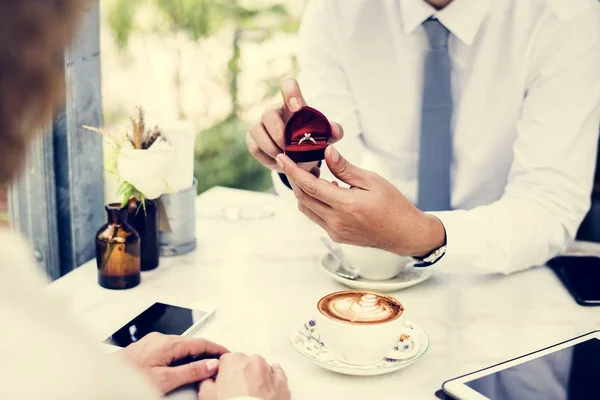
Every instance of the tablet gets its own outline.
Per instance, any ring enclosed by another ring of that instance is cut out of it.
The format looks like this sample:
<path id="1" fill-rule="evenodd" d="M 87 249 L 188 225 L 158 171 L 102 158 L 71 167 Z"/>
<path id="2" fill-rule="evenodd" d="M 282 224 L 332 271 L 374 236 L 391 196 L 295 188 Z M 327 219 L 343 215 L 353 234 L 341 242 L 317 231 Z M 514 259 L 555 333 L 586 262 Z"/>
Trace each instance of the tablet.
<path id="1" fill-rule="evenodd" d="M 445 382 L 442 387 L 445 393 L 457 400 L 567 400 L 600 399 L 600 331 L 596 331 L 530 354 Z"/>
<path id="2" fill-rule="evenodd" d="M 207 311 L 194 309 L 163 303 L 154 303 L 116 331 L 105 340 L 104 343 L 119 347 L 125 347 L 134 342 L 138 341 L 151 332 L 157 332 L 172 335 L 190 335 L 202 326 L 208 319 L 214 315 L 215 310 Z"/>

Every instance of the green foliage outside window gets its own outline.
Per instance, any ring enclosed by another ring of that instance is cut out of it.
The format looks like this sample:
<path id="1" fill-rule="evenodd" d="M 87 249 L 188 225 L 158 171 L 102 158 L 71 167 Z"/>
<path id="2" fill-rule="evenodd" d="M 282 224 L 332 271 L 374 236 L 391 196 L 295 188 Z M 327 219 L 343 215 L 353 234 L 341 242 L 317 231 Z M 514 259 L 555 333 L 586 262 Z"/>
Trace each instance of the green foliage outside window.
<path id="1" fill-rule="evenodd" d="M 272 184 L 269 172 L 248 154 L 245 144 L 245 136 L 248 126 L 233 115 L 228 118 L 216 124 L 210 128 L 202 132 L 196 143 L 195 174 L 198 180 L 198 192 L 201 193 L 216 185 L 251 190 L 262 191 L 268 189 Z"/>
<path id="2" fill-rule="evenodd" d="M 298 29 L 298 19 L 290 15 L 286 7 L 281 4 L 275 4 L 260 8 L 246 8 L 239 4 L 238 0 L 116 0 L 111 8 L 107 18 L 116 44 L 121 48 L 126 48 L 130 36 L 135 30 L 134 16 L 137 9 L 142 6 L 152 6 L 164 22 L 156 27 L 155 33 L 163 31 L 169 33 L 183 32 L 196 42 L 219 32 L 226 27 L 233 27 L 233 36 L 231 42 L 231 57 L 227 66 L 229 78 L 227 83 L 231 101 L 231 111 L 227 117 L 199 133 L 196 140 L 195 155 L 195 175 L 199 182 L 198 192 L 200 193 L 216 185 L 259 191 L 266 190 L 271 186 L 270 173 L 250 156 L 246 149 L 245 138 L 248 127 L 246 122 L 241 119 L 242 110 L 238 100 L 238 78 L 241 72 L 240 64 L 241 44 L 245 42 L 263 42 L 279 32 L 292 33 Z M 278 87 L 281 76 L 273 76 L 266 82 L 271 89 L 267 96 L 272 95 Z M 178 67 L 172 82 L 178 94 L 182 84 Z M 186 118 L 179 105 L 179 118 Z M 180 54 L 176 54 L 176 60 L 180 60 Z"/>

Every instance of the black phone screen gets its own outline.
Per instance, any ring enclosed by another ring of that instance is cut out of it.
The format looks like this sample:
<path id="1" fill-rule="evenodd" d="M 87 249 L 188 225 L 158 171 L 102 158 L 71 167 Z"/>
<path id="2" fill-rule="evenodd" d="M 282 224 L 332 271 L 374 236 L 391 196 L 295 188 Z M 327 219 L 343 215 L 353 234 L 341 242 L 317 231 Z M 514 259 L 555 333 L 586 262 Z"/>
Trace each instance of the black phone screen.
<path id="1" fill-rule="evenodd" d="M 595 305 L 600 305 L 600 258 L 592 257 L 560 257 L 551 260 L 548 264 L 554 271 L 574 297 L 580 304 Z"/>
<path id="2" fill-rule="evenodd" d="M 173 335 L 181 335 L 191 327 L 207 313 L 191 309 L 160 303 L 155 303 L 135 317 L 105 340 L 106 343 L 121 347 L 125 347 L 134 342 L 138 341 L 151 332 L 156 332 Z"/>

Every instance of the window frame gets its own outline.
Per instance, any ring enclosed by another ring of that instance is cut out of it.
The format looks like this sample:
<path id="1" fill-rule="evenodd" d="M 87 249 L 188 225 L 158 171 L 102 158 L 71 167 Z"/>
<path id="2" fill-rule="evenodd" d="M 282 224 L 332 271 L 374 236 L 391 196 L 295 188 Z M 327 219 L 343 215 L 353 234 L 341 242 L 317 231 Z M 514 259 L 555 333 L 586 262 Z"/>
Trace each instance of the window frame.
<path id="1" fill-rule="evenodd" d="M 83 130 L 82 125 L 103 126 L 101 88 L 100 41 L 100 17 L 99 0 L 92 0 L 89 4 L 73 44 L 65 50 L 64 59 L 65 89 L 66 100 L 63 110 L 57 115 L 52 124 L 45 129 L 44 134 L 32 143 L 26 162 L 26 167 L 9 189 L 9 211 L 12 227 L 24 236 L 33 248 L 34 256 L 42 268 L 52 280 L 56 279 L 92 259 L 95 255 L 95 232 L 105 223 L 104 210 L 105 197 L 102 136 Z"/>
<path id="2" fill-rule="evenodd" d="M 9 188 L 8 195 L 9 213 L 11 221 L 11 226 L 27 238 L 33 251 L 33 256 L 51 279 L 57 279 L 60 275 L 60 264 L 56 210 L 56 201 L 54 183 L 54 159 L 52 133 L 51 128 L 46 128 L 44 134 L 35 140 L 30 146 L 25 168 Z"/>

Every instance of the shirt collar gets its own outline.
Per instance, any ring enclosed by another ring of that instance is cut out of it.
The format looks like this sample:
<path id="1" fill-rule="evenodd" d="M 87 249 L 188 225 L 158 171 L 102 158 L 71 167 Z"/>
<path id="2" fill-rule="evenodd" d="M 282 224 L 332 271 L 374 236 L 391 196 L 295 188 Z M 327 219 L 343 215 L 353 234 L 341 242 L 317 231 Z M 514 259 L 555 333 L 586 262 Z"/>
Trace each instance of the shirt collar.
<path id="1" fill-rule="evenodd" d="M 454 35 L 466 45 L 471 45 L 489 8 L 490 0 L 455 0 L 443 9 L 438 11 L 423 0 L 398 0 L 400 5 L 401 16 L 403 23 L 403 29 L 406 34 L 410 34 L 416 30 L 422 23 L 430 17 L 434 16 Z"/>

